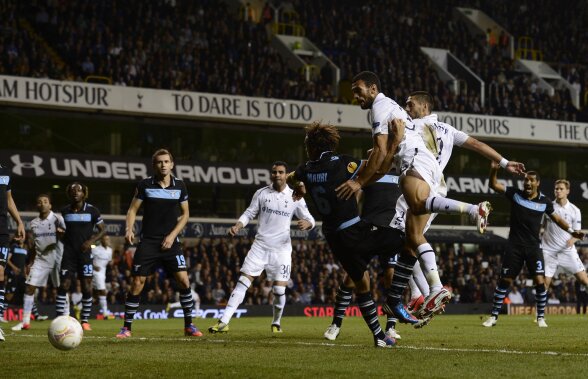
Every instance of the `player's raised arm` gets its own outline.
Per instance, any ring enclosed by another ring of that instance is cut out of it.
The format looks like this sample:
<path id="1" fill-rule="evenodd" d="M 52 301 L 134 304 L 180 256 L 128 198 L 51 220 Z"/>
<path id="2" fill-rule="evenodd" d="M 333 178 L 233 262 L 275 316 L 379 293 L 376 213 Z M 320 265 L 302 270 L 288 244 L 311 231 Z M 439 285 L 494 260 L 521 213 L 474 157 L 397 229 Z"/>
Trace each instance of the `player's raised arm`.
<path id="1" fill-rule="evenodd" d="M 499 167 L 500 167 L 498 162 L 492 161 L 489 179 L 489 185 L 495 192 L 500 193 L 505 193 L 506 189 L 504 185 L 498 182 L 497 178 L 497 174 Z"/>
<path id="2" fill-rule="evenodd" d="M 494 162 L 498 163 L 500 167 L 513 174 L 524 175 L 525 171 L 525 167 L 523 163 L 518 162 L 514 161 L 510 161 L 505 158 L 494 149 L 485 143 L 480 141 L 473 137 L 469 136 L 462 146 L 467 149 L 474 151 Z"/>

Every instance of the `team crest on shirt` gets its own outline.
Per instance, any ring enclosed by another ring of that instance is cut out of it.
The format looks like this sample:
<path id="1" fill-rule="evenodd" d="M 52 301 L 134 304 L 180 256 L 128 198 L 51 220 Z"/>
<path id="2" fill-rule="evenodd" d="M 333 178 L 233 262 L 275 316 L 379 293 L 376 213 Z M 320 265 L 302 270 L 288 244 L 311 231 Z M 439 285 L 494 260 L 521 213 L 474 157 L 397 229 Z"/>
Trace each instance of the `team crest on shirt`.
<path id="1" fill-rule="evenodd" d="M 357 169 L 357 163 L 355 162 L 349 162 L 347 166 L 347 169 L 349 173 L 354 173 Z"/>

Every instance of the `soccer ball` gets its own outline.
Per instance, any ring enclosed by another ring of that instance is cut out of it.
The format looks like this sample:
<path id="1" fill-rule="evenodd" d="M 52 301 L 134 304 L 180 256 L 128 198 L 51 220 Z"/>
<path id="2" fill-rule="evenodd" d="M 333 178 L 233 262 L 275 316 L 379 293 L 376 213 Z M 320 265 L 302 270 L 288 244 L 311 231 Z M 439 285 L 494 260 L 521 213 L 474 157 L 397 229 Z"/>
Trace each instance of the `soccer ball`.
<path id="1" fill-rule="evenodd" d="M 83 335 L 83 329 L 79 322 L 74 318 L 65 314 L 64 316 L 60 316 L 54 319 L 51 323 L 48 330 L 48 338 L 51 344 L 58 349 L 63 350 L 70 350 L 76 348 L 81 342 Z"/>

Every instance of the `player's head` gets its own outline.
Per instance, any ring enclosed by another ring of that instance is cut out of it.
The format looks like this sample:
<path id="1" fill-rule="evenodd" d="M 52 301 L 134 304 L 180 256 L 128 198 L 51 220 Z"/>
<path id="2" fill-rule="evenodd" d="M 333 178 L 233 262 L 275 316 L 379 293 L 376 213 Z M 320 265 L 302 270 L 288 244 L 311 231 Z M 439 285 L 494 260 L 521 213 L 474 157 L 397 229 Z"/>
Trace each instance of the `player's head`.
<path id="1" fill-rule="evenodd" d="M 152 161 L 153 167 L 155 171 L 156 176 L 160 177 L 164 177 L 171 174 L 174 166 L 174 162 L 172 154 L 166 149 L 159 149 L 152 155 Z"/>
<path id="2" fill-rule="evenodd" d="M 39 213 L 43 214 L 47 214 L 52 208 L 51 202 L 50 195 L 43 193 L 44 194 L 39 194 L 36 199 L 36 206 Z"/>
<path id="3" fill-rule="evenodd" d="M 288 168 L 287 163 L 283 161 L 276 161 L 272 164 L 271 171 L 271 180 L 273 185 L 276 190 L 282 190 L 286 183 L 286 179 Z"/>
<path id="4" fill-rule="evenodd" d="M 416 91 L 411 93 L 407 99 L 405 109 L 411 118 L 417 119 L 422 118 L 432 113 L 433 105 L 433 98 L 428 92 L 424 91 Z"/>
<path id="5" fill-rule="evenodd" d="M 88 190 L 87 186 L 81 183 L 77 182 L 73 182 L 66 187 L 66 194 L 72 202 L 82 202 L 88 198 Z"/>
<path id="6" fill-rule="evenodd" d="M 110 245 L 110 238 L 106 233 L 101 239 L 101 244 L 105 247 L 109 247 Z"/>
<path id="7" fill-rule="evenodd" d="M 363 71 L 356 75 L 352 80 L 352 87 L 351 87 L 354 99 L 358 103 L 362 109 L 371 109 L 374 100 L 381 90 L 381 84 L 379 78 L 375 73 L 368 71 Z"/>
<path id="8" fill-rule="evenodd" d="M 328 124 L 322 124 L 318 121 L 304 127 L 306 131 L 305 144 L 308 157 L 312 160 L 317 160 L 320 156 L 321 153 L 328 151 L 336 151 L 340 138 L 339 132 L 335 126 Z"/>
<path id="9" fill-rule="evenodd" d="M 525 175 L 523 187 L 524 191 L 528 198 L 533 198 L 538 193 L 538 189 L 540 182 L 540 178 L 539 174 L 535 171 L 527 171 Z"/>
<path id="10" fill-rule="evenodd" d="M 558 200 L 566 200 L 570 192 L 570 182 L 567 180 L 563 179 L 559 179 L 555 181 L 554 191 L 554 195 L 557 201 Z"/>

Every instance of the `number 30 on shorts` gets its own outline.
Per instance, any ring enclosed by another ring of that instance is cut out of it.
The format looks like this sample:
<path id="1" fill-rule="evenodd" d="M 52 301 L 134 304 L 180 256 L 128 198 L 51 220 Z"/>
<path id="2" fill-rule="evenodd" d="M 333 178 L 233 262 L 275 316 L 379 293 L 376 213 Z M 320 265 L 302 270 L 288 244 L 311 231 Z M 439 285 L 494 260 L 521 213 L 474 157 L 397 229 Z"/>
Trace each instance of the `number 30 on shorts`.
<path id="1" fill-rule="evenodd" d="M 280 265 L 280 274 L 281 274 L 283 278 L 288 278 L 291 272 L 291 266 L 289 265 Z"/>

